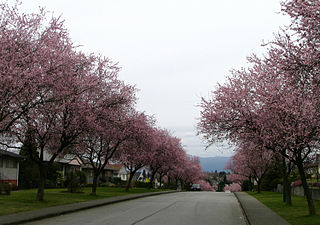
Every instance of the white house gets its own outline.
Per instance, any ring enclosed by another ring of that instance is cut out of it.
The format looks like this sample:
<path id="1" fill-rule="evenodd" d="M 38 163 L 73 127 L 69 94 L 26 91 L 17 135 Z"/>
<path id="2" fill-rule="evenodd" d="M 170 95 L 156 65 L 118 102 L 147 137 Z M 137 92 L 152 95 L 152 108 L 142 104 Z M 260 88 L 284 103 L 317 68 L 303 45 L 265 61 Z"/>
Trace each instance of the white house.
<path id="1" fill-rule="evenodd" d="M 24 157 L 19 155 L 12 152 L 7 151 L 3 150 L 0 150 L 0 182 L 6 182 L 11 183 L 14 185 L 18 186 L 19 174 L 19 161 L 23 159 Z"/>

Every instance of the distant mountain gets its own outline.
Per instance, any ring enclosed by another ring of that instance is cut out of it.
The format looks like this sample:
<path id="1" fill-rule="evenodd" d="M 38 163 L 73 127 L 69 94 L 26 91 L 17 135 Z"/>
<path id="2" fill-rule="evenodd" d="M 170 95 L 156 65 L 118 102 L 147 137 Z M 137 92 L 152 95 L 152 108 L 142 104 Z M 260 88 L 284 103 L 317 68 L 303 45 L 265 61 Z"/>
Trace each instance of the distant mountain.
<path id="1" fill-rule="evenodd" d="M 225 171 L 224 167 L 225 167 L 228 160 L 230 160 L 231 157 L 200 157 L 200 162 L 204 172 L 209 172 L 217 170 L 218 172 L 221 171 Z"/>

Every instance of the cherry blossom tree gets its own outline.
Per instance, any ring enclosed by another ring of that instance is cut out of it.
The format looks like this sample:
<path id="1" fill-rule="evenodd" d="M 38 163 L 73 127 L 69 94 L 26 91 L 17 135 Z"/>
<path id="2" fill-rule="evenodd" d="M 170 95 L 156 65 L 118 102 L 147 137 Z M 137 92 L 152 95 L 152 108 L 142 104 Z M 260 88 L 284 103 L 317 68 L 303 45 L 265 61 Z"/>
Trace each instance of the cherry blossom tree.
<path id="1" fill-rule="evenodd" d="M 91 92 L 89 97 L 89 110 L 83 123 L 87 126 L 81 138 L 81 145 L 78 149 L 74 149 L 74 153 L 77 154 L 82 161 L 90 164 L 94 171 L 92 191 L 91 195 L 96 195 L 96 193 L 98 178 L 101 172 L 106 166 L 110 159 L 114 157 L 116 152 L 120 150 L 123 143 L 134 135 L 137 121 L 135 111 L 132 105 L 135 99 L 134 94 L 134 88 L 126 85 L 118 80 L 116 79 L 110 79 L 108 83 L 105 79 L 102 88 L 95 89 L 95 93 Z"/>
<path id="2" fill-rule="evenodd" d="M 105 121 L 111 118 L 116 121 L 118 115 L 123 115 L 127 108 L 135 99 L 133 87 L 126 85 L 117 78 L 119 69 L 116 65 L 109 60 L 99 56 L 87 55 L 77 52 L 61 19 L 53 17 L 47 21 L 46 13 L 42 10 L 37 14 L 24 14 L 19 12 L 18 5 L 11 7 L 6 4 L 1 4 L 0 27 L 0 40 L 2 44 L 0 48 L 1 75 L 0 80 L 0 130 L 3 135 L 14 135 L 22 142 L 26 135 L 31 135 L 34 139 L 39 156 L 29 155 L 39 166 L 41 178 L 38 187 L 37 200 L 43 200 L 46 171 L 58 157 L 62 157 L 67 153 L 76 149 L 88 128 L 97 127 L 102 129 L 104 125 L 99 120 L 108 111 Z M 122 125 L 124 131 L 126 126 Z M 120 104 L 122 108 L 117 107 Z"/>
<path id="3" fill-rule="evenodd" d="M 203 180 L 199 180 L 194 182 L 194 183 L 200 184 L 200 187 L 202 191 L 215 191 L 214 187 L 210 185 L 211 184 L 207 181 Z"/>
<path id="4" fill-rule="evenodd" d="M 237 183 L 233 183 L 229 185 L 227 185 L 224 187 L 224 191 L 236 192 L 240 192 L 241 190 L 241 186 Z"/>
<path id="5" fill-rule="evenodd" d="M 55 102 L 57 97 L 51 93 L 52 89 L 48 88 L 59 77 L 66 73 L 75 74 L 76 70 L 80 70 L 86 60 L 83 61 L 81 54 L 77 55 L 74 51 L 74 46 L 70 40 L 68 32 L 64 26 L 63 21 L 58 18 L 53 17 L 47 21 L 46 11 L 42 10 L 38 13 L 28 14 L 21 13 L 19 10 L 19 2 L 12 6 L 5 3 L 0 4 L 1 11 L 0 18 L 0 62 L 1 66 L 0 71 L 0 129 L 1 133 L 8 131 L 12 125 L 31 109 L 39 105 L 49 102 Z"/>
<path id="6" fill-rule="evenodd" d="M 14 135 L 22 142 L 27 132 L 32 133 L 40 156 L 31 155 L 40 168 L 40 179 L 38 187 L 37 200 L 43 200 L 46 171 L 57 157 L 62 155 L 75 143 L 81 129 L 78 119 L 83 116 L 81 113 L 85 107 L 82 96 L 84 92 L 95 86 L 95 78 L 88 74 L 89 68 L 94 58 L 83 55 L 76 51 L 69 37 L 68 32 L 60 19 L 53 17 L 49 20 L 46 19 L 46 13 L 42 10 L 37 14 L 24 14 L 19 12 L 18 5 L 11 7 L 6 4 L 1 4 L 0 29 L 1 52 L 0 59 L 1 63 L 0 92 L 0 128 L 2 135 Z M 45 150 L 48 154 L 45 157 Z"/>
<path id="7" fill-rule="evenodd" d="M 169 131 L 163 129 L 155 128 L 154 139 L 154 147 L 151 152 L 151 156 L 148 165 L 151 175 L 149 188 L 152 188 L 155 178 L 157 174 L 159 175 L 161 180 L 163 176 L 168 175 L 169 171 L 171 173 L 172 171 L 178 163 L 179 159 L 185 154 L 181 144 L 180 139 L 177 138 L 170 135 Z"/>
<path id="8" fill-rule="evenodd" d="M 151 152 L 154 148 L 154 124 L 155 122 L 153 118 L 148 116 L 143 113 L 139 113 L 137 116 L 135 125 L 134 130 L 131 137 L 130 137 L 123 143 L 119 152 L 120 156 L 117 156 L 120 160 L 125 166 L 129 173 L 129 177 L 126 188 L 126 191 L 128 191 L 132 180 L 137 171 L 141 169 L 147 165 L 153 152 Z"/>
<path id="9" fill-rule="evenodd" d="M 225 168 L 232 171 L 233 175 L 229 176 L 228 179 L 233 182 L 242 181 L 252 178 L 257 182 L 258 189 L 258 193 L 262 192 L 261 191 L 261 181 L 266 173 L 270 167 L 274 159 L 272 152 L 267 150 L 260 146 L 260 147 L 252 143 L 242 143 L 237 149 L 235 154 L 232 158 L 232 162 Z"/>
<path id="10" fill-rule="evenodd" d="M 169 172 L 168 177 L 170 181 L 175 181 L 175 186 L 179 187 L 178 186 L 178 182 L 180 182 L 181 186 L 183 186 L 185 178 L 187 177 L 186 170 L 189 164 L 188 164 L 190 159 L 185 152 L 184 152 L 183 156 L 181 156 L 177 159 L 179 159 L 171 171 Z"/>
<path id="11" fill-rule="evenodd" d="M 179 138 L 174 137 L 170 137 L 171 141 L 170 148 L 169 146 L 170 153 L 168 160 L 166 160 L 166 163 L 162 165 L 162 167 L 158 170 L 157 175 L 158 173 L 159 177 L 160 186 L 162 186 L 162 181 L 164 177 L 166 177 L 180 164 L 181 167 L 181 162 L 185 162 L 182 160 L 186 154 L 182 146 L 181 141 Z"/>
<path id="12" fill-rule="evenodd" d="M 235 70 L 225 85 L 219 85 L 218 89 L 213 93 L 213 98 L 208 100 L 202 99 L 202 119 L 199 124 L 199 131 L 203 134 L 209 143 L 226 138 L 236 143 L 250 141 L 262 146 L 267 149 L 280 154 L 297 166 L 304 187 L 310 215 L 315 214 L 315 209 L 311 197 L 311 193 L 306 182 L 304 164 L 307 158 L 314 153 L 319 146 L 319 102 L 319 42 L 319 4 L 312 1 L 303 1 L 294 0 L 282 2 L 283 11 L 293 19 L 291 26 L 283 30 L 276 36 L 274 41 L 267 44 L 268 48 L 267 53 L 263 58 L 259 58 L 254 55 L 248 59 L 252 66 L 248 69 Z"/>

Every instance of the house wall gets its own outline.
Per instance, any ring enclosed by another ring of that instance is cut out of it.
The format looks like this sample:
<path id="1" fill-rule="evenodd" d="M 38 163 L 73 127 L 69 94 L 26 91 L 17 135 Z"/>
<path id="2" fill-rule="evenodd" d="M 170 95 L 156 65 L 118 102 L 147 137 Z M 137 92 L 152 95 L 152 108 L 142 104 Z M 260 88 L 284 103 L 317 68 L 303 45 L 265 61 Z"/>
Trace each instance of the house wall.
<path id="1" fill-rule="evenodd" d="M 1 181 L 10 182 L 16 185 L 18 185 L 18 174 L 19 166 L 18 161 L 13 158 L 9 158 L 3 157 L 4 158 L 0 158 L 0 179 Z"/>
<path id="2" fill-rule="evenodd" d="M 81 170 L 86 174 L 86 177 L 87 183 L 93 183 L 93 170 L 91 169 L 85 168 Z M 109 181 L 113 174 L 112 175 L 112 171 L 106 170 L 105 170 L 100 173 L 99 178 L 103 178 L 107 180 L 105 181 Z M 98 181 L 99 183 L 99 180 Z"/>

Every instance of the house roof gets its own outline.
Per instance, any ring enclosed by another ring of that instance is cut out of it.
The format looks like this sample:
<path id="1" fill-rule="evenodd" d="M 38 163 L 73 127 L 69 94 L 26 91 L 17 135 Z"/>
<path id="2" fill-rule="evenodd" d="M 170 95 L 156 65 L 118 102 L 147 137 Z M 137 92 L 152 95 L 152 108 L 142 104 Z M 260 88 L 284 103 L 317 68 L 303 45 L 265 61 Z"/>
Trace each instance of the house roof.
<path id="1" fill-rule="evenodd" d="M 3 150 L 0 149 L 0 156 L 6 156 L 14 158 L 19 158 L 21 159 L 26 158 L 18 154 L 11 152 Z"/>
<path id="2" fill-rule="evenodd" d="M 93 168 L 91 164 L 89 163 L 84 163 L 86 164 L 82 164 L 81 167 L 85 169 L 92 169 Z M 107 165 L 102 169 L 107 170 L 109 170 L 114 171 L 115 169 L 109 167 L 109 165 Z"/>
<path id="3" fill-rule="evenodd" d="M 107 164 L 108 167 L 114 170 L 119 171 L 123 166 L 123 164 Z"/>

